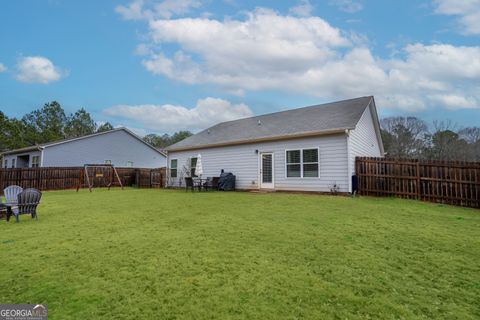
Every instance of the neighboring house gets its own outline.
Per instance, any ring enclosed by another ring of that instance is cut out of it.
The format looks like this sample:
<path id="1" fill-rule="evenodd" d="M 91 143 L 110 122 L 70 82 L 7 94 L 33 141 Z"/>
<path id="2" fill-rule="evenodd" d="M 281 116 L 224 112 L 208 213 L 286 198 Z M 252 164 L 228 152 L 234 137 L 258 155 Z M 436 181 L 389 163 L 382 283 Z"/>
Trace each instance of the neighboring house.
<path id="1" fill-rule="evenodd" d="M 382 157 L 384 152 L 374 98 L 371 96 L 296 109 L 221 123 L 168 147 L 169 185 L 179 186 L 184 177 L 193 174 L 198 153 L 202 156 L 203 177 L 219 176 L 221 169 L 236 175 L 236 185 L 238 189 L 263 189 L 329 192 L 336 186 L 338 192 L 350 192 L 352 188 L 352 176 L 355 172 L 355 156 L 369 156 Z"/>
<path id="2" fill-rule="evenodd" d="M 2 153 L 3 159 L 2 168 L 48 167 L 59 167 L 82 166 L 85 164 L 112 164 L 119 167 L 128 167 L 157 168 L 166 166 L 166 155 L 141 139 L 141 138 L 125 128 L 119 128 L 113 130 L 65 140 L 52 142 L 9 151 Z"/>

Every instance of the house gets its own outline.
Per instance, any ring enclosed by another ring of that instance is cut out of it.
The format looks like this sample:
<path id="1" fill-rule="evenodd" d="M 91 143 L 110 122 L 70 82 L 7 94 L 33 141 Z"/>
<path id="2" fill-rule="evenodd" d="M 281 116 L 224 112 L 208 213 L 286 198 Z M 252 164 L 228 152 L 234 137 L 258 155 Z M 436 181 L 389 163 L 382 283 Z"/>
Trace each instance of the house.
<path id="1" fill-rule="evenodd" d="M 355 173 L 355 156 L 367 156 L 382 157 L 384 153 L 374 96 L 370 96 L 342 101 L 284 111 L 232 121 L 220 123 L 167 148 L 168 154 L 169 182 L 170 186 L 179 186 L 184 177 L 194 173 L 197 155 L 202 156 L 203 177 L 219 176 L 221 169 L 236 175 L 236 185 L 238 189 L 266 189 L 273 190 L 329 192 L 333 190 L 340 192 L 352 192 L 352 177 Z"/>
<path id="2" fill-rule="evenodd" d="M 146 142 L 126 128 L 118 128 L 112 130 L 70 139 L 42 144 L 9 151 L 3 152 L 3 168 L 47 167 L 59 167 L 82 166 L 85 164 L 112 164 L 119 167 L 130 167 L 157 168 L 166 166 L 166 155 Z"/>

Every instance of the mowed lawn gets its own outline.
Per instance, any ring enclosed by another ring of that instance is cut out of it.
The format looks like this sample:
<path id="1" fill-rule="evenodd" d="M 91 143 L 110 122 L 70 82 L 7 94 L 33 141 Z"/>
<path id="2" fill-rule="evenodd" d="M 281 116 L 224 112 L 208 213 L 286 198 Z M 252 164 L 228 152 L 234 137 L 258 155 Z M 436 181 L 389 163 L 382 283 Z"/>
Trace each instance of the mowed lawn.
<path id="1" fill-rule="evenodd" d="M 0 221 L 0 303 L 43 303 L 48 305 L 50 319 L 394 319 L 480 319 L 480 211 L 419 202 L 385 198 L 362 198 L 285 194 L 219 193 L 191 193 L 173 190 L 138 189 L 114 190 L 96 189 L 92 192 L 80 191 L 45 192 L 37 221 L 22 215 L 20 223 Z"/>

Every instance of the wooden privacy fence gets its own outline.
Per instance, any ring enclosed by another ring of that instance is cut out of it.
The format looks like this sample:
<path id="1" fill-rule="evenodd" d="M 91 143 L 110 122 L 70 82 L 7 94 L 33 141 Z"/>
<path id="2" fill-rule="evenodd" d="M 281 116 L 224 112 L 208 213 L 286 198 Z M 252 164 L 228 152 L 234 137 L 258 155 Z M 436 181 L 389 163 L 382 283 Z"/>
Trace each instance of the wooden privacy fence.
<path id="1" fill-rule="evenodd" d="M 45 167 L 43 168 L 22 168 L 0 169 L 0 194 L 3 194 L 3 189 L 10 185 L 18 185 L 24 188 L 36 188 L 40 190 L 57 190 L 82 188 L 87 187 L 85 179 L 85 172 L 83 167 Z M 127 168 L 117 167 L 116 169 L 124 186 L 133 186 L 150 188 L 154 187 L 159 188 L 163 188 L 165 184 L 166 174 L 165 168 L 152 169 L 138 168 Z M 100 168 L 88 169 L 89 176 L 93 181 L 94 187 L 106 187 L 110 182 L 111 169 L 107 168 Z M 118 180 L 114 179 L 112 186 L 119 186 Z"/>
<path id="2" fill-rule="evenodd" d="M 399 159 L 356 157 L 356 174 L 358 178 L 358 192 L 362 195 L 385 196 L 393 196 L 469 207 L 480 208 L 480 163 L 476 162 L 442 161 L 425 161 L 413 159 Z"/>

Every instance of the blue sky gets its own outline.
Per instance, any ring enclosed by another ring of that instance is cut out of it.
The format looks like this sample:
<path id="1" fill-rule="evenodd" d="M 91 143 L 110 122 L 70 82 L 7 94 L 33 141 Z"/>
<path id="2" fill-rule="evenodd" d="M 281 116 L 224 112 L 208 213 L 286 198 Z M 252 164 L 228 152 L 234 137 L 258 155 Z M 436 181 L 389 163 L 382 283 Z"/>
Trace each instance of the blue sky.
<path id="1" fill-rule="evenodd" d="M 411 115 L 428 120 L 451 120 L 460 127 L 480 124 L 480 0 L 371 1 L 353 0 L 299 1 L 179 0 L 79 1 L 45 0 L 29 1 L 18 0 L 0 2 L 0 109 L 9 116 L 19 117 L 51 100 L 58 100 L 69 113 L 84 106 L 97 120 L 130 127 L 140 134 L 172 132 L 182 128 L 196 131 L 217 122 L 258 114 L 366 95 L 375 95 L 380 116 Z"/>

